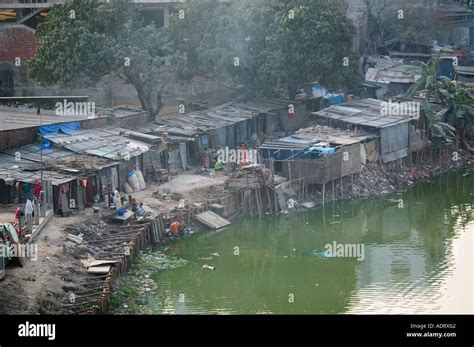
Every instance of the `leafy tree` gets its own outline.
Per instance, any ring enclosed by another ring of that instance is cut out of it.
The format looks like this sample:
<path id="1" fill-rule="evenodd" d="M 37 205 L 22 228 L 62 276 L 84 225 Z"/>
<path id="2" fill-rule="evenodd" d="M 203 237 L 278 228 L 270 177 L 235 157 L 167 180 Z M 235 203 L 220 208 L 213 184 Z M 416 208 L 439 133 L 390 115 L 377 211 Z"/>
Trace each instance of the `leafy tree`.
<path id="1" fill-rule="evenodd" d="M 186 78 L 196 75 L 223 76 L 238 78 L 250 95 L 271 95 L 276 87 L 283 86 L 295 91 L 297 84 L 318 81 L 330 88 L 352 87 L 356 86 L 361 76 L 359 69 L 358 58 L 352 51 L 352 42 L 353 28 L 342 12 L 339 1 L 282 0 L 278 1 L 266 0 L 247 0 L 237 1 L 230 5 L 214 0 L 193 1 L 182 5 L 187 20 L 179 20 L 179 13 L 175 15 L 170 24 L 169 36 L 172 41 L 181 77 Z M 347 57 L 349 66 L 344 66 L 342 60 Z M 288 18 L 291 9 L 293 19 Z"/>
<path id="2" fill-rule="evenodd" d="M 356 87 L 361 77 L 358 57 L 352 50 L 353 27 L 338 8 L 327 2 L 306 1 L 294 7 L 294 17 L 287 15 L 281 16 L 278 30 L 273 39 L 272 59 L 274 67 L 273 72 L 278 78 L 280 83 L 288 86 L 290 90 L 294 88 L 301 83 L 311 83 L 316 81 L 329 88 L 351 88 Z"/>
<path id="3" fill-rule="evenodd" d="M 168 38 L 171 43 L 171 48 L 174 54 L 173 64 L 176 66 L 178 73 L 178 78 L 183 79 L 190 79 L 195 76 L 216 76 L 221 74 L 225 65 L 230 65 L 232 61 L 230 57 L 230 50 L 232 43 L 232 37 L 227 36 L 228 30 L 230 23 L 234 21 L 229 5 L 216 0 L 202 0 L 198 1 L 189 1 L 179 6 L 176 12 L 171 15 L 170 21 L 170 25 L 167 31 Z"/>
<path id="4" fill-rule="evenodd" d="M 164 86 L 168 76 L 163 71 L 164 58 L 168 52 L 163 33 L 153 25 L 143 25 L 138 8 L 129 0 L 116 0 L 105 3 L 91 0 L 73 0 L 62 5 L 54 6 L 43 23 L 39 25 L 37 32 L 38 41 L 36 58 L 30 62 L 30 76 L 42 84 L 60 83 L 66 86 L 72 86 L 81 83 L 94 84 L 106 75 L 116 75 L 135 87 L 142 107 L 148 112 L 150 119 L 154 120 L 162 105 L 161 98 Z"/>

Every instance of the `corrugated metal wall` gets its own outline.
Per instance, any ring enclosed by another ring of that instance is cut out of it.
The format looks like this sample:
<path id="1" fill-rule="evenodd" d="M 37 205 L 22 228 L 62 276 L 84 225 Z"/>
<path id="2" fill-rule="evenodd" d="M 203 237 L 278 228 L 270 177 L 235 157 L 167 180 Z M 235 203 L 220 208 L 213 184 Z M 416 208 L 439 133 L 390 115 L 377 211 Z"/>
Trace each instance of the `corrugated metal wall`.
<path id="1" fill-rule="evenodd" d="M 321 160 L 307 159 L 299 159 L 281 162 L 282 176 L 289 178 L 291 168 L 291 178 L 294 179 L 301 177 L 305 177 L 305 184 L 323 184 L 344 177 L 353 173 L 360 172 L 361 168 L 360 147 L 360 143 L 356 143 L 349 146 L 345 146 L 334 154 Z M 290 167 L 288 167 L 288 163 L 290 163 Z"/>
<path id="2" fill-rule="evenodd" d="M 408 127 L 409 123 L 407 121 L 406 123 L 398 124 L 393 126 L 381 128 L 380 131 L 381 139 L 380 137 L 381 147 L 381 156 L 384 163 L 390 162 L 406 157 L 408 152 Z"/>

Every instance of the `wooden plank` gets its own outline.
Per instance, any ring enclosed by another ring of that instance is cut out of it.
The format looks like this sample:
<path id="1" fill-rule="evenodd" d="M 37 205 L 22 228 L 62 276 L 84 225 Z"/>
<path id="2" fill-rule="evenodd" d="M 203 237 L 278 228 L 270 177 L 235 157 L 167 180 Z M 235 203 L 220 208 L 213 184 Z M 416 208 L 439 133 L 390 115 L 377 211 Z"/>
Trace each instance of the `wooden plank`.
<path id="1" fill-rule="evenodd" d="M 222 228 L 231 224 L 231 222 L 215 213 L 211 211 L 207 211 L 202 213 L 201 213 L 194 216 L 195 219 L 199 222 L 207 226 L 212 229 L 216 230 Z"/>
<path id="2" fill-rule="evenodd" d="M 83 239 L 84 238 L 75 235 L 69 234 L 67 234 L 66 238 L 71 241 L 75 242 L 77 244 L 81 244 Z"/>
<path id="3" fill-rule="evenodd" d="M 102 265 L 113 264 L 117 263 L 118 260 L 81 260 L 81 261 L 86 268 L 92 267 L 96 267 Z"/>
<path id="4" fill-rule="evenodd" d="M 101 266 L 91 267 L 88 269 L 88 273 L 90 274 L 99 275 L 104 274 L 108 274 L 110 270 L 111 266 L 109 265 L 105 265 L 107 266 Z"/>

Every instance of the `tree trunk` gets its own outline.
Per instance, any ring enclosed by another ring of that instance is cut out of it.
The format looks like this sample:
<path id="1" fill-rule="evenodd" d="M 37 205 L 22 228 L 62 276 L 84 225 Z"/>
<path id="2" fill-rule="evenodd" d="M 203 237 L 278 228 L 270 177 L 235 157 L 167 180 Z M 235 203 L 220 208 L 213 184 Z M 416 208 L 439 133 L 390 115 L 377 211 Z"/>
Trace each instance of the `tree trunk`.
<path id="1" fill-rule="evenodd" d="M 292 85 L 289 85 L 288 88 L 289 100 L 293 100 L 292 101 L 296 100 L 296 86 Z"/>
<path id="2" fill-rule="evenodd" d="M 146 111 L 148 115 L 148 119 L 150 122 L 154 122 L 158 113 L 160 112 L 162 106 L 161 101 L 161 96 L 159 92 L 157 99 L 158 104 L 155 110 L 153 106 L 151 88 L 148 88 L 145 86 L 140 78 L 132 75 L 126 75 L 127 82 L 134 86 L 137 92 L 137 96 L 144 111 Z"/>

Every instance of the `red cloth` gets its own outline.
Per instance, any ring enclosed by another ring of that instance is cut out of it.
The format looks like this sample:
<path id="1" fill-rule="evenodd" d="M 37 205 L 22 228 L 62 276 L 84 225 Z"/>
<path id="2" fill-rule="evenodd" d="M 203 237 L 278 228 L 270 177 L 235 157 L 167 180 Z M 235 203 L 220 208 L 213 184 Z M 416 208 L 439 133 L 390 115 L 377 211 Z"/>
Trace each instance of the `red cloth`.
<path id="1" fill-rule="evenodd" d="M 34 192 L 34 196 L 38 198 L 40 197 L 41 190 L 42 186 L 41 188 L 41 182 L 40 180 L 36 180 L 35 182 L 34 180 L 35 185 Z"/>

